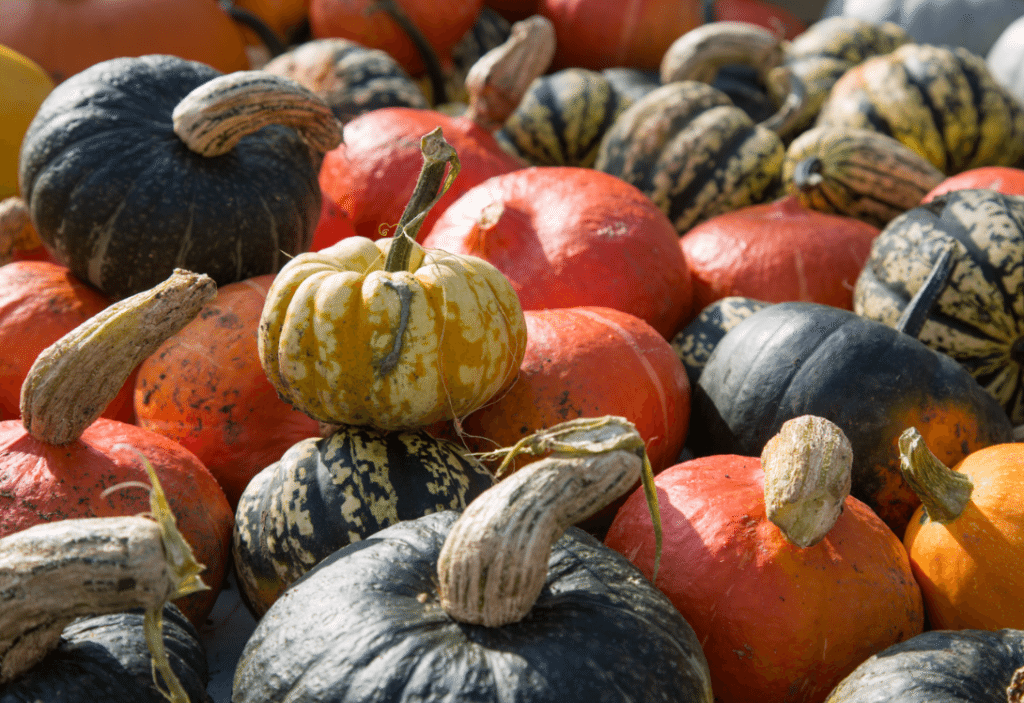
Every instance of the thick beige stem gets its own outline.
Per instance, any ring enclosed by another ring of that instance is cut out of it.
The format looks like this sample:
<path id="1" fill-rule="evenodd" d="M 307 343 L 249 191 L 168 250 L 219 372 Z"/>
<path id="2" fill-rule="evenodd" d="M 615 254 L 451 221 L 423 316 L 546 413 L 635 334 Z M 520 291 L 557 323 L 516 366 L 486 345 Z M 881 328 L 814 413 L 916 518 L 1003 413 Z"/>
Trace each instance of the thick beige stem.
<path id="1" fill-rule="evenodd" d="M 22 197 L 12 196 L 0 201 L 0 265 L 8 263 L 12 260 L 15 252 L 28 250 L 40 247 L 42 243 L 32 222 L 27 204 Z"/>
<path id="2" fill-rule="evenodd" d="M 782 64 L 785 57 L 785 44 L 780 36 L 763 27 L 752 23 L 733 21 L 719 21 L 705 24 L 687 32 L 674 41 L 663 56 L 660 66 L 661 84 L 689 80 L 712 83 L 721 67 L 734 64 L 754 67 L 764 73 Z"/>
<path id="3" fill-rule="evenodd" d="M 904 431 L 898 440 L 902 474 L 914 492 L 920 499 L 930 519 L 942 523 L 951 522 L 959 517 L 970 500 L 974 487 L 970 477 L 949 468 L 930 451 L 916 428 L 911 427 Z"/>

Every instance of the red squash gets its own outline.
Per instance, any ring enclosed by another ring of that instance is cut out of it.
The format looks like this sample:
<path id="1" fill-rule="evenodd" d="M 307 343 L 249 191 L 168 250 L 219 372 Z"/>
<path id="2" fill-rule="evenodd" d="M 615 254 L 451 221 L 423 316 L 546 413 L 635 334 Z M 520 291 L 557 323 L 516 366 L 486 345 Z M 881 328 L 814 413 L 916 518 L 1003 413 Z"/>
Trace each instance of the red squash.
<path id="1" fill-rule="evenodd" d="M 731 296 L 742 296 L 770 302 L 801 301 L 814 302 L 852 310 L 854 284 L 869 255 L 872 241 L 879 233 L 878 229 L 855 218 L 821 213 L 806 208 L 792 195 L 770 203 L 750 206 L 712 218 L 687 231 L 679 240 L 692 274 L 694 309 L 699 311 L 712 302 Z"/>
<path id="2" fill-rule="evenodd" d="M 1011 195 L 1024 195 L 1024 169 L 1006 166 L 987 166 L 970 169 L 948 177 L 942 181 L 923 197 L 922 203 L 928 203 L 938 196 L 956 190 L 984 188 Z"/>
<path id="3" fill-rule="evenodd" d="M 691 273 L 680 249 L 678 234 L 669 219 L 650 199 L 633 186 L 613 176 L 588 168 L 547 166 L 523 169 L 490 179 L 473 188 L 449 206 L 422 240 L 425 247 L 478 256 L 495 265 L 511 282 L 525 311 L 598 305 L 624 311 L 645 320 L 667 340 L 691 318 Z"/>
<path id="4" fill-rule="evenodd" d="M 309 250 L 318 251 L 348 237 L 356 236 L 355 227 L 350 216 L 328 197 L 324 196 L 321 201 L 321 213 Z"/>
<path id="5" fill-rule="evenodd" d="M 301 440 L 318 434 L 318 422 L 279 399 L 260 365 L 257 347 L 257 329 L 266 295 L 274 275 L 265 275 L 220 287 L 216 299 L 206 305 L 196 319 L 166 341 L 139 366 L 135 390 L 135 407 L 139 426 L 178 442 L 201 459 L 222 486 L 233 509 L 250 478 L 280 457 L 289 447 Z"/>

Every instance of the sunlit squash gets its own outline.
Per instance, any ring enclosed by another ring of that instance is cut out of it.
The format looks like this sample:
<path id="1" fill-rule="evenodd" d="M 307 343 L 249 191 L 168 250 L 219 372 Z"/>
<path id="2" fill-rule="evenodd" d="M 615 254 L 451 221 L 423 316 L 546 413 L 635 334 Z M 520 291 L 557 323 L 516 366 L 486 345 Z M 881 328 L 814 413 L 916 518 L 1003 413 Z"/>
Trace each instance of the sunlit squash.
<path id="1" fill-rule="evenodd" d="M 53 80 L 32 60 L 20 53 L 0 43 L 0 100 L 5 105 L 0 115 L 0 199 L 18 194 L 18 160 L 22 139 L 39 107 L 54 86 Z"/>

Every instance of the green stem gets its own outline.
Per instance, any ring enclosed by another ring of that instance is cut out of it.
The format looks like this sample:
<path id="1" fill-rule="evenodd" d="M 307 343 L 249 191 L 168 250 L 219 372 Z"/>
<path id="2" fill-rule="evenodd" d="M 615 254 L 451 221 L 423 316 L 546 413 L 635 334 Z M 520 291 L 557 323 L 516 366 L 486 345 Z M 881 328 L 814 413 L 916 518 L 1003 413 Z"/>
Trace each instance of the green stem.
<path id="1" fill-rule="evenodd" d="M 917 339 L 926 323 L 935 304 L 945 288 L 956 262 L 953 258 L 953 254 L 955 247 L 955 243 L 947 247 L 939 256 L 922 285 L 915 295 L 911 298 L 896 324 L 895 329 Z"/>
<path id="2" fill-rule="evenodd" d="M 899 437 L 899 447 L 901 458 L 901 470 L 907 482 L 920 499 L 930 519 L 945 524 L 956 520 L 962 513 L 971 498 L 973 483 L 969 477 L 946 466 L 929 450 L 917 429 L 912 426 Z"/>
<path id="3" fill-rule="evenodd" d="M 407 270 L 416 236 L 426 215 L 434 204 L 441 198 L 451 185 L 460 170 L 460 163 L 456 152 L 444 138 L 441 128 L 438 127 L 421 138 L 421 150 L 424 162 L 413 192 L 400 220 L 385 263 L 385 271 L 392 272 Z"/>

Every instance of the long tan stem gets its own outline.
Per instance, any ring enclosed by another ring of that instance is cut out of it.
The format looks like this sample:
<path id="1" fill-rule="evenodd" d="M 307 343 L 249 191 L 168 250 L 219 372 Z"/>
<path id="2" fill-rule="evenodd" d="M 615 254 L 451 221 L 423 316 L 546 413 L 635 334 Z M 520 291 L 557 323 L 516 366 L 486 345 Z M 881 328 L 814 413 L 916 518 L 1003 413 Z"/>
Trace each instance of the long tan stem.
<path id="1" fill-rule="evenodd" d="M 930 519 L 942 523 L 952 522 L 959 517 L 970 500 L 973 490 L 973 483 L 969 477 L 951 469 L 941 462 L 928 448 L 918 430 L 912 427 L 904 431 L 898 440 L 902 474 L 914 492 L 920 499 Z"/>

